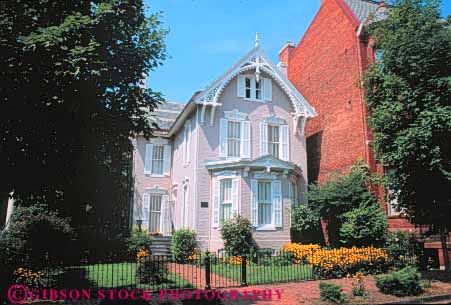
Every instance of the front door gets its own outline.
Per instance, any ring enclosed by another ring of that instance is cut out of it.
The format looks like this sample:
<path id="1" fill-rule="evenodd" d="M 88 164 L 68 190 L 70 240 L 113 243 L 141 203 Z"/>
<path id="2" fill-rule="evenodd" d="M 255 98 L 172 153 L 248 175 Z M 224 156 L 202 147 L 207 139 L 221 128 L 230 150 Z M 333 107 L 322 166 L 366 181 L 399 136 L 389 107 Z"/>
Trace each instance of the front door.
<path id="1" fill-rule="evenodd" d="M 150 209 L 149 228 L 149 232 L 154 233 L 162 233 L 161 230 L 161 215 L 162 199 L 162 195 L 151 195 L 150 198 Z"/>

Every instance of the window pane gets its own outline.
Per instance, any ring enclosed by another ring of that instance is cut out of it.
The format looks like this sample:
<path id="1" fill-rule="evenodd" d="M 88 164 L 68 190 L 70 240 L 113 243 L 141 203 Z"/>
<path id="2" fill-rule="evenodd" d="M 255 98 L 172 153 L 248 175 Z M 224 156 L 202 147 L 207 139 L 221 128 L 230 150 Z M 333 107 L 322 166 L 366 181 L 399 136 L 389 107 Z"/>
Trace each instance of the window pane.
<path id="1" fill-rule="evenodd" d="M 228 123 L 228 156 L 235 157 L 239 157 L 240 155 L 240 122 L 236 122 L 230 121 Z"/>
<path id="2" fill-rule="evenodd" d="M 150 210 L 149 227 L 149 231 L 152 232 L 160 232 L 160 224 L 161 208 L 162 196 L 160 195 L 151 195 L 150 198 Z"/>
<path id="3" fill-rule="evenodd" d="M 272 216 L 272 211 L 271 188 L 271 183 L 269 182 L 258 182 L 258 221 L 259 225 L 262 225 L 271 224 Z"/>
<path id="4" fill-rule="evenodd" d="M 261 81 L 257 82 L 256 80 L 256 99 L 262 99 L 261 94 L 262 96 L 261 91 Z"/>
<path id="5" fill-rule="evenodd" d="M 279 136 L 279 126 L 273 126 L 269 125 L 268 128 L 268 153 L 278 158 L 279 156 L 279 147 L 280 143 Z"/>
<path id="6" fill-rule="evenodd" d="M 232 180 L 228 179 L 226 180 L 222 180 L 221 183 L 221 205 L 220 216 L 220 220 L 223 221 L 231 219 L 232 215 Z"/>
<path id="7" fill-rule="evenodd" d="M 246 98 L 251 98 L 251 79 L 249 78 L 245 78 L 246 95 Z"/>
<path id="8" fill-rule="evenodd" d="M 160 145 L 154 145 L 153 149 L 153 153 L 152 160 L 153 158 L 152 167 L 152 173 L 155 174 L 162 174 L 163 172 L 163 160 L 164 150 L 164 146 Z"/>

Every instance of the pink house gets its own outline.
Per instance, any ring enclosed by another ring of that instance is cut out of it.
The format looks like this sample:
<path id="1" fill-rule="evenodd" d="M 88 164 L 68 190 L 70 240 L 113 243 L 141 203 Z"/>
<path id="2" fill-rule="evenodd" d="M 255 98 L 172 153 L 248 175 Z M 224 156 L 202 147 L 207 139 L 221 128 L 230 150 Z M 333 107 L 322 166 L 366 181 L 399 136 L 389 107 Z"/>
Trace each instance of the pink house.
<path id="1" fill-rule="evenodd" d="M 251 220 L 254 227 L 254 239 L 259 247 L 277 249 L 290 240 L 290 211 L 292 206 L 303 202 L 307 184 L 306 143 L 304 133 L 305 122 L 316 115 L 315 111 L 286 77 L 286 66 L 282 63 L 275 65 L 259 46 L 257 38 L 256 47 L 204 89 L 195 93 L 187 104 L 166 103 L 159 108 L 150 119 L 158 124 L 160 129 L 149 141 L 139 135 L 134 141 L 134 177 L 133 222 L 150 231 L 170 236 L 174 229 L 187 228 L 196 230 L 200 247 L 214 251 L 223 247 L 219 231 L 222 223 L 237 213 Z"/>

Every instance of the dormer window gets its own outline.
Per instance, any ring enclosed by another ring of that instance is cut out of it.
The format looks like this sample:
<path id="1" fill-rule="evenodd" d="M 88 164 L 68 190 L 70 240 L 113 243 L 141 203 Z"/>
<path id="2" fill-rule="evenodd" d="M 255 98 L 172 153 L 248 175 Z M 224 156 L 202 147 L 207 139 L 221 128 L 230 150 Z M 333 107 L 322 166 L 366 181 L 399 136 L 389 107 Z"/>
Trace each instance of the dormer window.
<path id="1" fill-rule="evenodd" d="M 244 100 L 263 101 L 272 101 L 272 83 L 271 79 L 267 78 L 261 78 L 258 82 L 254 75 L 248 74 L 250 75 L 239 75 L 237 78 L 237 96 L 246 99 Z"/>

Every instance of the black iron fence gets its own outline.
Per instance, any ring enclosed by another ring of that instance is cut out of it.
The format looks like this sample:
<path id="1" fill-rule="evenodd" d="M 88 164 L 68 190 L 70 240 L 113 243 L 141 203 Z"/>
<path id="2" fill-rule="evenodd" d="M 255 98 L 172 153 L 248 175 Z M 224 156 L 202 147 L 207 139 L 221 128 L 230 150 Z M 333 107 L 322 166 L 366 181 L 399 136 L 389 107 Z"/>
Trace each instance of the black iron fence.
<path id="1" fill-rule="evenodd" d="M 129 260 L 92 261 L 85 259 L 79 264 L 52 263 L 39 268 L 24 263 L 13 273 L 12 282 L 30 287 L 64 289 L 141 289 L 149 291 L 158 291 L 172 289 L 205 289 L 226 288 L 252 285 L 315 280 L 317 279 L 342 277 L 360 272 L 367 274 L 381 273 L 410 264 L 415 264 L 418 260 L 414 253 L 409 251 L 394 258 L 389 257 L 383 249 L 364 249 L 307 251 L 300 253 L 261 251 L 251 253 L 245 256 L 232 256 L 224 253 L 197 255 L 182 259 L 169 256 L 161 256 L 147 255 Z"/>

